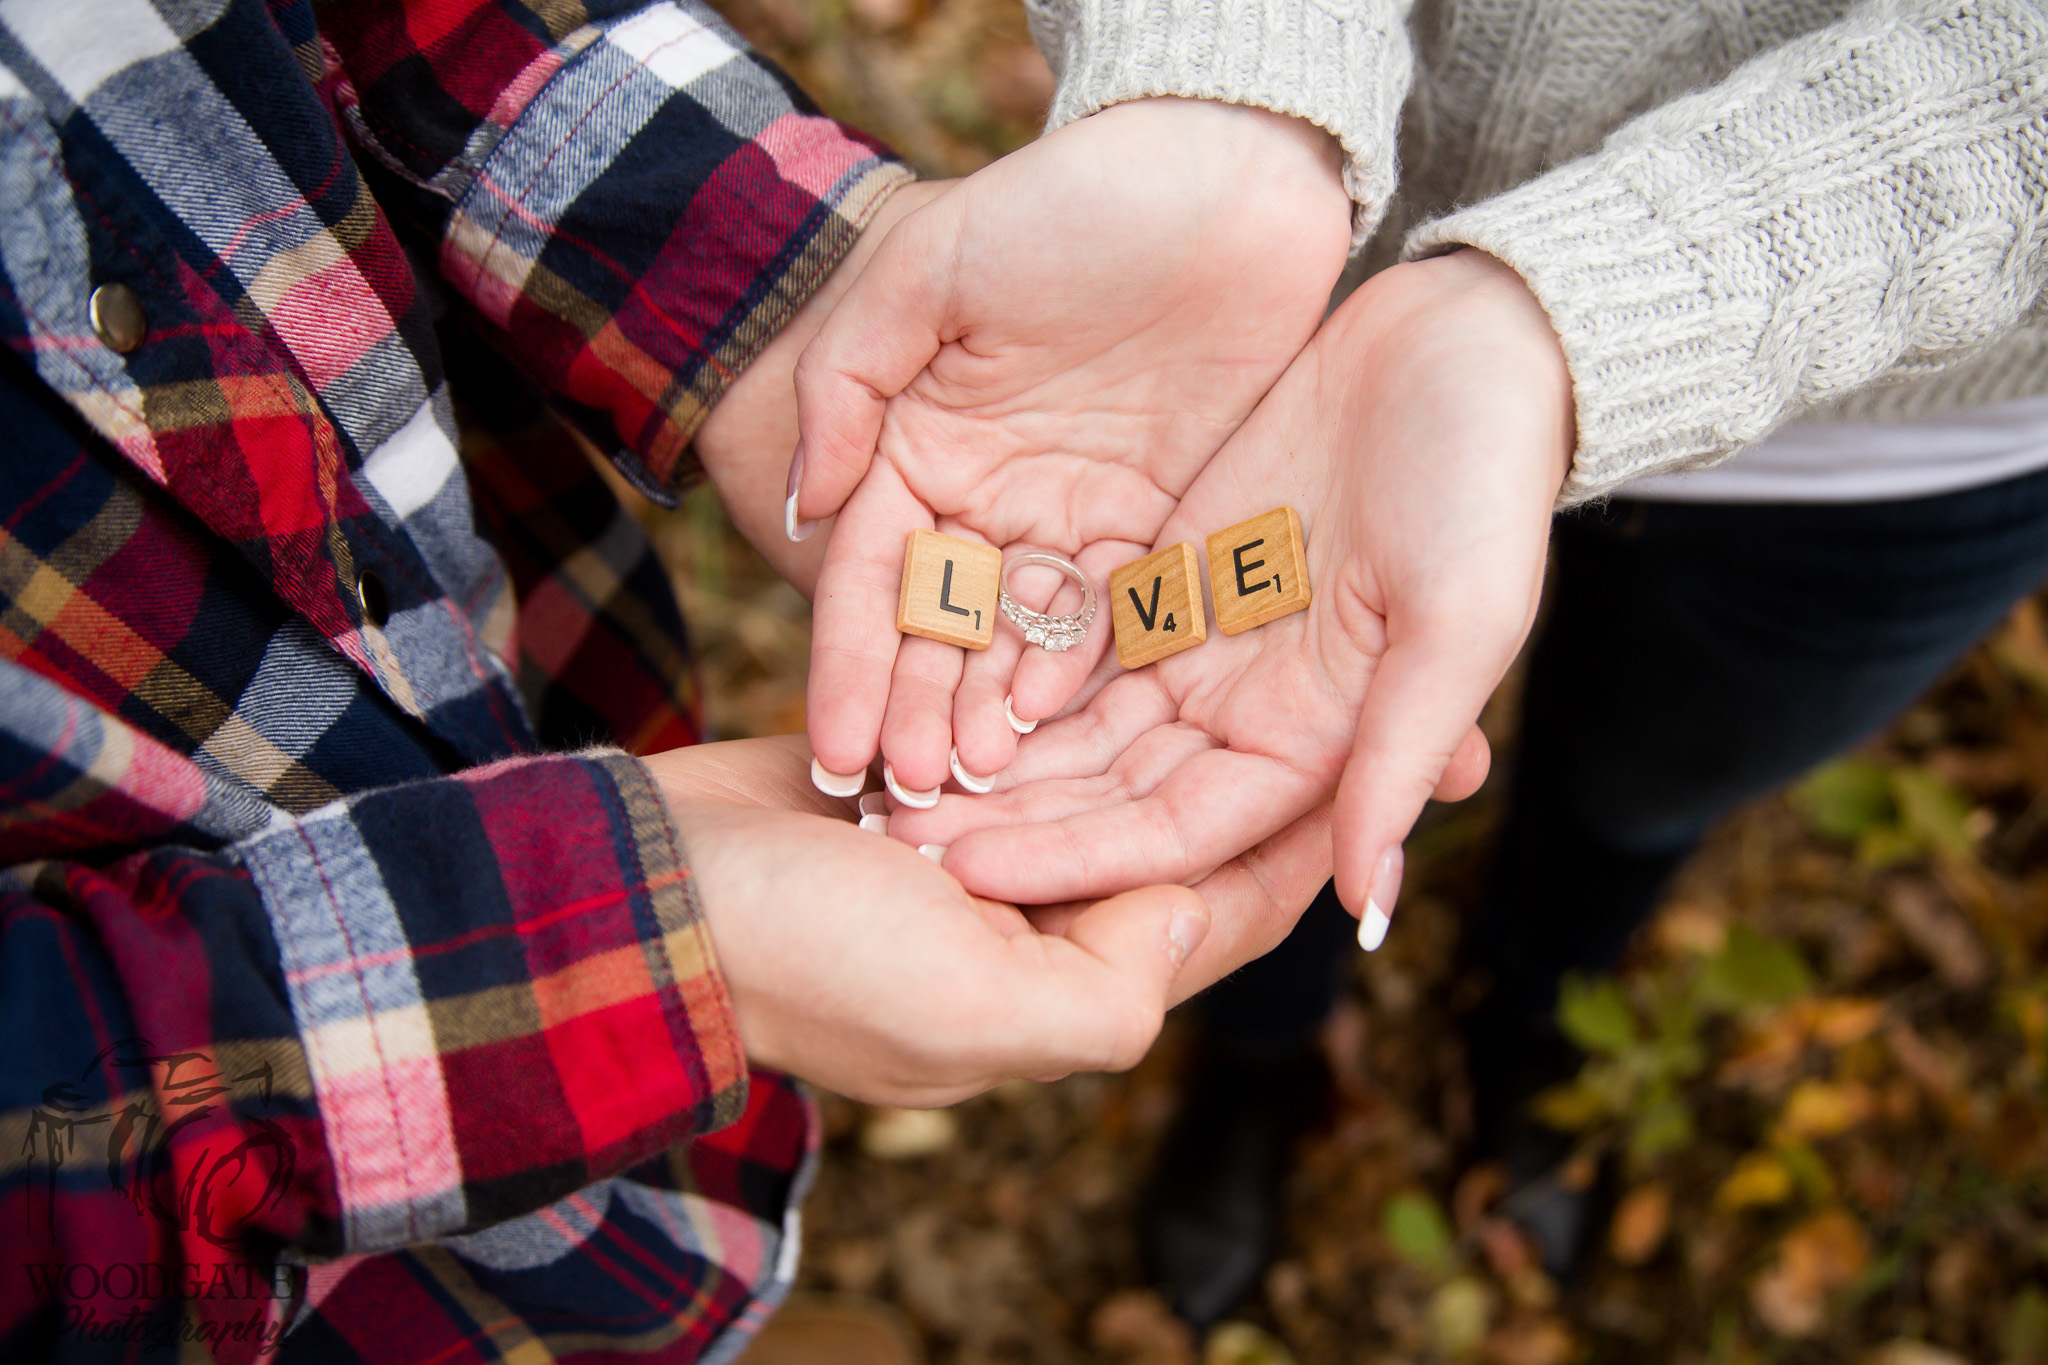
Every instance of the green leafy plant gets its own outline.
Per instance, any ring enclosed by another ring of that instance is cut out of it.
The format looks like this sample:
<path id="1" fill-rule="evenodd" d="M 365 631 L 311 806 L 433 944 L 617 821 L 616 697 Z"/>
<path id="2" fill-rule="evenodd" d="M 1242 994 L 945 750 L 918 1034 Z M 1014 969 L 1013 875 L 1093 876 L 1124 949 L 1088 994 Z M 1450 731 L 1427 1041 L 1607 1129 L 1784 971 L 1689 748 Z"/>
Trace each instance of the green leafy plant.
<path id="1" fill-rule="evenodd" d="M 1813 989 L 1812 972 L 1794 948 L 1743 925 L 1732 925 L 1718 951 L 1635 975 L 1633 996 L 1614 978 L 1569 977 L 1562 985 L 1557 1018 L 1566 1036 L 1589 1056 L 1578 1078 L 1539 1097 L 1538 1116 L 1558 1128 L 1583 1131 L 1608 1123 L 1622 1128 L 1628 1153 L 1640 1166 L 1691 1141 L 1696 1127 L 1685 1084 L 1704 1069 L 1708 1055 L 1701 1036 L 1704 1025 L 1714 1018 L 1763 1014 L 1789 1004 Z"/>
<path id="2" fill-rule="evenodd" d="M 1976 841 L 1969 803 L 1955 788 L 1931 771 L 1900 762 L 1846 757 L 1819 767 L 1791 791 L 1791 802 L 1822 835 L 1854 845 L 1859 862 L 1870 868 L 1886 867 L 1930 855 L 1963 862 L 1974 857 Z"/>

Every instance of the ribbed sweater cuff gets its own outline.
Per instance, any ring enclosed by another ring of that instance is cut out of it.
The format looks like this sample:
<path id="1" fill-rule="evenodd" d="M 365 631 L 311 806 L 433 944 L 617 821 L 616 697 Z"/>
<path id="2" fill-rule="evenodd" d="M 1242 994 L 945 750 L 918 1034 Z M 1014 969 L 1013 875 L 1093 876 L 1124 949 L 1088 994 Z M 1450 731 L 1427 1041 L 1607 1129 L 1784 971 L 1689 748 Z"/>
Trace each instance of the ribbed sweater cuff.
<path id="1" fill-rule="evenodd" d="M 1275 0 L 1263 5 L 1232 4 L 1225 0 L 1069 0 L 1063 5 L 1032 4 L 1033 30 L 1061 79 L 1046 123 L 1048 131 L 1120 102 L 1163 95 L 1207 99 L 1262 108 L 1307 120 L 1336 136 L 1345 152 L 1344 184 L 1354 203 L 1354 237 L 1360 242 L 1378 225 L 1395 185 L 1395 129 L 1409 81 L 1411 60 L 1401 16 L 1392 0 Z"/>
<path id="2" fill-rule="evenodd" d="M 1512 190 L 1424 225 L 1410 234 L 1404 254 L 1411 259 L 1472 245 L 1516 269 L 1545 309 L 1560 338 L 1573 378 L 1579 445 L 1559 503 L 1569 505 L 1604 497 L 1635 477 L 1716 463 L 1767 432 L 1782 413 L 1777 397 L 1748 393 L 1755 383 L 1753 358 L 1767 318 L 1755 300 L 1732 299 L 1712 286 L 1699 254 L 1627 179 L 1626 168 L 1600 156 L 1566 165 Z"/>

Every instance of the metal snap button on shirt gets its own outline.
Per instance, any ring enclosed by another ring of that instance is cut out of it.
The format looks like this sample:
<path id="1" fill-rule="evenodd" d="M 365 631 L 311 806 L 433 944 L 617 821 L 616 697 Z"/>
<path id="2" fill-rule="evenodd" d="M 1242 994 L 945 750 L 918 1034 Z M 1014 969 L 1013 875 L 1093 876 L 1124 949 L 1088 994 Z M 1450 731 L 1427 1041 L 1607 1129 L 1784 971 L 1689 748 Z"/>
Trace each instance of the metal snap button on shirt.
<path id="1" fill-rule="evenodd" d="M 88 306 L 89 319 L 94 331 L 105 345 L 116 353 L 127 355 L 140 346 L 147 332 L 147 318 L 137 294 L 126 285 L 116 282 L 99 286 L 90 294 Z"/>
<path id="2" fill-rule="evenodd" d="M 380 629 L 384 627 L 389 618 L 389 600 L 387 591 L 379 576 L 371 570 L 364 570 L 358 577 L 356 588 L 364 622 L 369 626 Z"/>

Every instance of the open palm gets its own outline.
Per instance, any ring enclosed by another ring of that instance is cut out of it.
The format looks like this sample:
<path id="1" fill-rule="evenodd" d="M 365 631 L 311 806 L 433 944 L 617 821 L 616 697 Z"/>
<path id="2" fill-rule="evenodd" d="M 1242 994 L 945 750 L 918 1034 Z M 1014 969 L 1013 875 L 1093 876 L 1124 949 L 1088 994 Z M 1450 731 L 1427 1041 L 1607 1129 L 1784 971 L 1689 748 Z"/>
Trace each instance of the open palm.
<path id="1" fill-rule="evenodd" d="M 956 185 L 895 227 L 797 365 L 802 465 L 791 518 L 837 516 L 818 584 L 809 701 L 810 740 L 831 772 L 854 773 L 883 751 L 904 787 L 937 788 L 947 775 L 952 745 L 970 772 L 995 773 L 1008 763 L 1016 737 L 1003 713 L 1006 696 L 1025 719 L 1053 713 L 1073 694 L 1108 640 L 1106 625 L 1070 656 L 1031 651 L 1006 627 L 982 654 L 895 633 L 894 610 L 907 532 L 922 526 L 1012 549 L 1053 549 L 1099 579 L 1154 541 L 1188 487 L 1313 333 L 1348 244 L 1349 202 L 1337 180 L 1335 142 L 1307 125 L 1262 111 L 1173 99 L 1126 103 L 1066 127 Z M 1066 611 L 1052 574 L 1016 586 L 1026 604 Z"/>
<path id="2" fill-rule="evenodd" d="M 1431 794 L 1464 795 L 1483 777 L 1487 754 L 1473 722 L 1526 635 L 1538 601 L 1549 515 L 1571 451 L 1570 382 L 1547 319 L 1512 271 L 1475 252 L 1390 269 L 1346 301 L 1179 504 L 1159 540 L 1203 542 L 1207 533 L 1283 502 L 1301 512 L 1314 595 L 1308 609 L 1234 637 L 1221 637 L 1129 675 L 1105 662 L 1085 705 L 1026 740 L 996 794 L 893 815 L 891 835 L 946 846 L 945 866 L 973 890 L 1029 903 L 1196 876 L 1337 793 L 1334 835 L 1340 895 L 1357 910 Z"/>

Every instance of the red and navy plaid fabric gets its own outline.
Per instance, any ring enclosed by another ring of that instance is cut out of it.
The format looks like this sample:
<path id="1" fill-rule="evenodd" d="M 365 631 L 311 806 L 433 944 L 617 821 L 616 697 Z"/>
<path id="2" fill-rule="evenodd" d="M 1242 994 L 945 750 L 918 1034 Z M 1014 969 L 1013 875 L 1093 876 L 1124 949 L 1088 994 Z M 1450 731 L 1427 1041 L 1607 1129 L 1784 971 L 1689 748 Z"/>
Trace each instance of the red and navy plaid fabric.
<path id="1" fill-rule="evenodd" d="M 644 538 L 588 462 L 572 425 L 657 496 L 686 475 L 688 438 L 717 396 L 838 260 L 903 169 L 823 117 L 701 6 L 491 0 L 14 0 L 0 8 L 0 1018 L 0 1359 L 23 1360 L 551 1361 L 728 1358 L 788 1282 L 796 1200 L 814 1141 L 807 1107 L 787 1080 L 748 1075 L 676 836 L 643 768 L 608 742 L 646 752 L 694 735 L 682 622 Z M 116 353 L 91 325 L 95 289 L 131 290 L 147 322 L 139 344 Z"/>

